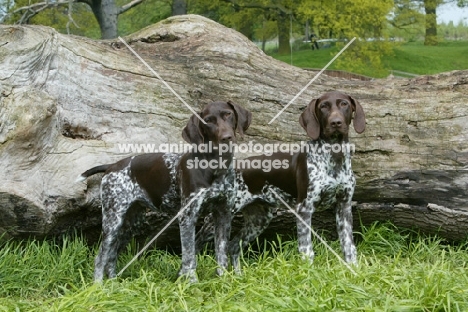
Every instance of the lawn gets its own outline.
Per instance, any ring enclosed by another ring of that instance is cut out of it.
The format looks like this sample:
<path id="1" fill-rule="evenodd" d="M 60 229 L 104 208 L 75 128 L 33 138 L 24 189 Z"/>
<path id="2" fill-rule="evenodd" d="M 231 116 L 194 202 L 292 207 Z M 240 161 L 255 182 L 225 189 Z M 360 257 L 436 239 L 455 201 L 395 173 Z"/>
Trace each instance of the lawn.
<path id="1" fill-rule="evenodd" d="M 438 46 L 426 46 L 421 42 L 411 42 L 395 46 L 393 55 L 384 59 L 384 63 L 388 71 L 388 75 L 393 70 L 401 71 L 420 75 L 429 74 L 433 74 L 447 71 L 468 69 L 468 42 L 458 41 L 441 42 Z M 303 50 L 293 51 L 292 56 L 292 64 L 299 67 L 306 68 L 316 68 L 320 69 L 328 63 L 339 50 L 336 46 L 324 49 L 316 50 L 307 49 Z M 273 57 L 289 64 L 291 63 L 291 55 L 279 55 L 276 53 L 269 53 Z M 372 70 L 364 68 L 358 73 L 372 76 Z M 341 69 L 336 67 L 334 62 L 328 69 Z"/>
<path id="2" fill-rule="evenodd" d="M 321 244 L 315 243 L 316 259 L 313 265 L 303 261 L 298 253 L 295 241 L 276 242 L 270 243 L 260 252 L 251 250 L 243 257 L 243 274 L 237 275 L 229 272 L 222 277 L 214 276 L 216 265 L 211 255 L 205 254 L 199 257 L 199 283 L 192 284 L 175 279 L 181 258 L 162 251 L 150 251 L 137 261 L 125 272 L 123 277 L 98 284 L 92 282 L 93 259 L 97 248 L 88 246 L 81 237 L 67 239 L 60 243 L 48 241 L 7 242 L 3 244 L 0 253 L 0 310 L 9 311 L 212 311 L 427 311 L 468 311 L 468 242 L 455 245 L 446 244 L 437 237 L 424 237 L 408 231 L 400 232 L 388 224 L 371 226 L 356 234 L 358 240 L 359 264 L 355 268 L 357 275 L 353 274 Z M 120 258 L 119 265 L 120 269 L 136 252 L 136 247 L 132 244 Z M 332 241 L 332 247 L 339 251 L 339 244 Z"/>

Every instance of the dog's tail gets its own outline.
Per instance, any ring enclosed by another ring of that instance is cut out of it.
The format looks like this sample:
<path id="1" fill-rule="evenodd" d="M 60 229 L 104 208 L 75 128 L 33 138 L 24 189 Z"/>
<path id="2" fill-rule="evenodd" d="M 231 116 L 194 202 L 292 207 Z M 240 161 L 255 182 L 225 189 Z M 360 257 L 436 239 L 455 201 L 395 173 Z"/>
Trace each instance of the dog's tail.
<path id="1" fill-rule="evenodd" d="M 102 173 L 106 171 L 112 165 L 110 164 L 105 164 L 107 165 L 102 165 L 94 167 L 86 171 L 79 176 L 76 180 L 76 182 L 80 182 L 86 180 L 86 178 L 98 173 Z"/>

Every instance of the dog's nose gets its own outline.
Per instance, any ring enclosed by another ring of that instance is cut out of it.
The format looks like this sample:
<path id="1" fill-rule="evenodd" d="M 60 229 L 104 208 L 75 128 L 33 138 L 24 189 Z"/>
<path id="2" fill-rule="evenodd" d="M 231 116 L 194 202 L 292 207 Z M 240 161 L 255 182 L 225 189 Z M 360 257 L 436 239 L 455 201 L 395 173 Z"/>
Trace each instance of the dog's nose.
<path id="1" fill-rule="evenodd" d="M 227 143 L 231 141 L 232 141 L 232 135 L 230 134 L 225 134 L 227 135 L 223 135 L 221 138 L 221 142 L 223 143 Z"/>
<path id="2" fill-rule="evenodd" d="M 342 120 L 337 118 L 335 120 L 334 118 L 331 122 L 331 126 L 334 128 L 338 128 L 341 127 L 342 123 Z"/>

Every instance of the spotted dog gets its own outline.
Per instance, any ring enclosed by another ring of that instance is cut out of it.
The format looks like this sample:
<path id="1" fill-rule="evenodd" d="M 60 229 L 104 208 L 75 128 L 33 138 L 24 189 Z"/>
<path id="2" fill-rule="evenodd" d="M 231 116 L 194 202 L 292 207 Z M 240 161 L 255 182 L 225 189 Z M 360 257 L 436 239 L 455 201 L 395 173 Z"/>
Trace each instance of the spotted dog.
<path id="1" fill-rule="evenodd" d="M 217 273 L 221 275 L 228 265 L 227 247 L 230 233 L 231 213 L 233 209 L 236 186 L 235 174 L 232 164 L 233 155 L 228 152 L 220 155 L 217 148 L 222 144 L 236 141 L 236 130 L 242 136 L 251 123 L 251 113 L 231 101 L 209 103 L 199 114 L 207 124 L 201 122 L 194 114 L 182 132 L 184 140 L 199 147 L 203 144 L 211 144 L 214 148 L 210 151 L 196 149 L 184 154 L 160 153 L 144 154 L 123 159 L 113 164 L 103 165 L 92 168 L 80 175 L 83 180 L 94 174 L 105 172 L 101 182 L 102 220 L 102 241 L 95 263 L 94 279 L 101 282 L 105 274 L 110 278 L 116 277 L 116 262 L 119 250 L 127 244 L 138 219 L 134 208 L 138 202 L 152 209 L 168 212 L 175 216 L 183 206 L 189 205 L 180 213 L 179 220 L 182 250 L 182 263 L 179 275 L 187 276 L 191 281 L 196 281 L 195 226 L 200 213 L 209 212 L 213 215 L 216 257 L 219 265 Z M 222 162 L 224 166 L 202 167 L 193 164 L 214 160 Z"/>
<path id="2" fill-rule="evenodd" d="M 274 193 L 279 195 L 294 206 L 299 216 L 310 226 L 313 212 L 328 209 L 334 209 L 336 214 L 336 223 L 340 241 L 345 260 L 350 263 L 355 263 L 357 256 L 352 234 L 352 221 L 351 202 L 355 185 L 355 179 L 351 166 L 351 157 L 349 149 L 331 150 L 330 146 L 347 146 L 349 126 L 354 116 L 353 125 L 356 132 L 361 134 L 365 129 L 365 114 L 359 102 L 350 96 L 339 92 L 334 91 L 323 94 L 320 98 L 312 100 L 299 119 L 300 124 L 311 139 L 308 143 L 310 149 L 292 155 L 288 153 L 275 153 L 270 156 L 257 156 L 246 158 L 250 160 L 272 160 L 288 161 L 288 168 L 273 169 L 268 172 L 258 169 L 245 169 L 237 173 L 238 187 L 234 213 L 240 210 L 244 218 L 244 225 L 229 244 L 229 250 L 235 270 L 239 271 L 239 251 L 262 233 L 273 217 L 273 208 L 282 205 Z M 299 252 L 312 261 L 314 257 L 311 238 L 311 231 L 298 218 L 297 228 Z M 210 239 L 210 219 L 197 235 L 197 248 L 201 248 L 204 242 Z"/>

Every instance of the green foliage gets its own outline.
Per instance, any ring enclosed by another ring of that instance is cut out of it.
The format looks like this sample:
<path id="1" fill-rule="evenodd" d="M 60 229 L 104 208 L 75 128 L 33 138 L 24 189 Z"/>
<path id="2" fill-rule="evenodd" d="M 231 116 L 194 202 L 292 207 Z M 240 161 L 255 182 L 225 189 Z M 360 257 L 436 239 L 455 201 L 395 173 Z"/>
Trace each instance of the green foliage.
<path id="1" fill-rule="evenodd" d="M 172 10 L 171 5 L 173 1 L 165 0 L 146 0 L 137 6 L 120 15 L 118 27 L 119 35 L 124 36 L 135 32 L 147 26 L 158 22 L 171 16 Z M 124 5 L 130 1 L 124 0 L 120 0 L 116 2 L 119 5 Z"/>
<path id="2" fill-rule="evenodd" d="M 299 11 L 305 16 L 313 20 L 313 27 L 319 35 L 319 37 L 329 37 L 331 33 L 334 37 L 352 39 L 354 36 L 358 38 L 342 56 L 338 61 L 338 67 L 350 71 L 354 71 L 366 67 L 378 73 L 386 71 L 382 59 L 388 56 L 392 51 L 392 44 L 386 39 L 387 35 L 384 30 L 387 25 L 387 16 L 393 8 L 393 1 L 389 0 L 384 1 L 362 0 L 357 1 L 343 0 L 339 0 L 331 2 L 313 2 L 310 6 L 310 1 L 306 1 L 299 7 Z"/>
<path id="3" fill-rule="evenodd" d="M 275 37 L 277 32 L 277 26 L 275 22 L 273 21 L 267 20 L 266 18 L 262 18 L 261 22 L 257 24 L 259 25 L 254 29 L 254 39 L 258 40 L 259 41 L 265 42 Z"/>
<path id="4" fill-rule="evenodd" d="M 82 238 L 67 239 L 60 243 L 46 241 L 8 242 L 3 244 L 0 253 L 0 310 L 55 311 L 276 311 L 322 311 L 326 310 L 359 311 L 466 311 L 468 307 L 468 263 L 467 242 L 457 245 L 448 245 L 436 237 L 424 237 L 412 232 L 401 232 L 389 224 L 380 225 L 374 224 L 358 235 L 359 264 L 355 269 L 358 275 L 354 275 L 321 244 L 315 241 L 316 260 L 313 264 L 306 263 L 297 252 L 297 245 L 295 241 L 269 243 L 261 250 L 249 249 L 242 260 L 243 272 L 240 276 L 228 271 L 222 278 L 214 275 L 216 264 L 212 256 L 205 254 L 199 257 L 199 284 L 189 284 L 182 280 L 176 281 L 176 275 L 180 262 L 180 257 L 161 251 L 148 252 L 131 266 L 122 278 L 105 281 L 102 285 L 91 282 L 93 261 L 97 249 L 86 246 Z M 134 243 L 120 256 L 119 267 L 123 266 L 136 252 L 137 248 Z M 331 242 L 332 247 L 339 252 L 339 242 Z"/>
<path id="5" fill-rule="evenodd" d="M 397 27 L 404 27 L 408 25 L 412 24 L 416 22 L 424 22 L 424 15 L 421 11 L 423 8 L 423 1 L 405 0 L 394 0 L 394 8 L 392 13 L 391 22 L 393 24 Z"/>
<path id="6" fill-rule="evenodd" d="M 279 0 L 275 1 L 265 0 L 220 0 L 216 1 L 206 0 L 194 0 L 190 6 L 189 11 L 195 13 L 200 14 L 213 19 L 244 34 L 250 39 L 264 41 L 276 35 L 278 36 L 279 48 L 282 54 L 290 52 L 290 45 L 289 41 L 291 26 L 291 19 L 295 13 L 296 2 L 292 0 Z M 294 27 L 299 23 L 294 19 Z"/>
<path id="7" fill-rule="evenodd" d="M 468 26 L 466 22 L 460 21 L 455 26 L 453 22 L 449 22 L 448 24 L 443 23 L 438 25 L 440 39 L 451 40 L 463 40 L 468 41 Z"/>
<path id="8" fill-rule="evenodd" d="M 99 26 L 89 6 L 83 3 L 74 3 L 72 6 L 72 17 L 75 23 L 69 23 L 68 14 L 68 5 L 57 6 L 52 9 L 47 9 L 40 12 L 36 15 L 29 19 L 28 24 L 41 25 L 52 27 L 61 33 L 68 33 L 87 37 L 97 39 L 101 37 Z M 30 4 L 41 2 L 41 0 L 35 0 L 31 1 L 27 0 L 17 0 L 13 9 L 19 8 Z M 22 13 L 18 13 L 15 15 L 9 17 L 11 18 L 5 22 L 13 23 L 20 19 Z M 67 28 L 67 23 L 68 25 L 68 31 Z"/>
<path id="9" fill-rule="evenodd" d="M 68 33 L 96 39 L 101 38 L 100 27 L 90 7 L 84 3 L 74 3 L 72 6 L 72 17 L 76 24 L 70 23 L 67 31 L 68 15 L 68 6 L 64 5 L 58 6 L 51 9 L 44 10 L 31 18 L 28 22 L 30 24 L 50 26 L 62 33 Z M 171 1 L 167 0 L 148 0 L 135 7 L 119 16 L 119 20 L 118 29 L 119 35 L 126 35 L 137 31 L 149 25 L 171 16 Z M 42 1 L 43 0 L 16 0 L 14 8 L 17 8 Z M 14 22 L 20 18 L 20 13 L 12 17 L 6 22 Z M 126 0 L 117 0 L 116 4 L 120 6 L 130 2 Z M 10 1 L 8 0 L 0 0 L 1 1 Z"/>
<path id="10" fill-rule="evenodd" d="M 90 38 L 97 39 L 101 38 L 101 34 L 99 25 L 92 12 L 89 6 L 83 3 L 77 3 L 73 4 L 72 17 L 76 24 L 70 23 L 70 34 L 88 37 Z M 55 28 L 60 32 L 63 33 L 67 33 L 66 24 L 69 20 L 65 17 L 62 24 L 56 26 L 50 25 Z M 45 24 L 48 22 L 44 22 L 40 24 Z M 48 11 L 54 11 L 53 9 Z M 41 13 L 37 16 L 39 16 L 43 13 Z"/>
<path id="11" fill-rule="evenodd" d="M 371 74 L 372 76 L 383 77 L 388 74 L 388 67 L 386 64 L 385 59 L 392 55 L 395 43 L 385 40 L 380 40 L 367 41 L 356 41 L 343 53 L 341 57 L 336 60 L 336 67 L 350 72 L 361 73 L 368 75 Z"/>

